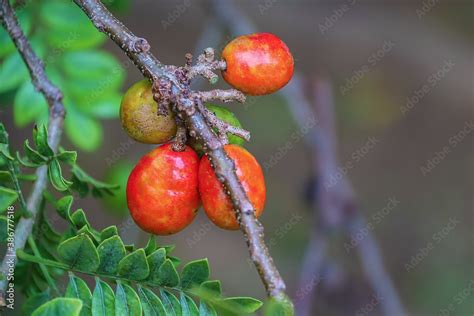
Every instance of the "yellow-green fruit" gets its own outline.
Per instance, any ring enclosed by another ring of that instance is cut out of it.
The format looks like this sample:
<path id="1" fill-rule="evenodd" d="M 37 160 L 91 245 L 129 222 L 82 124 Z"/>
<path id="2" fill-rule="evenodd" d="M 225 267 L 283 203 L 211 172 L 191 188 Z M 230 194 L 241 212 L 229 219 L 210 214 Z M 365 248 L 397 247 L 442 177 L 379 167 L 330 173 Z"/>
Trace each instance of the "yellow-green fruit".
<path id="1" fill-rule="evenodd" d="M 157 114 L 158 106 L 153 98 L 152 87 L 151 83 L 147 80 L 143 80 L 136 83 L 128 89 L 123 98 L 121 103 L 120 114 L 122 125 L 129 136 L 138 142 L 152 144 L 158 144 L 166 142 L 175 136 L 177 127 L 174 116 L 169 108 L 167 116 L 160 116 Z"/>

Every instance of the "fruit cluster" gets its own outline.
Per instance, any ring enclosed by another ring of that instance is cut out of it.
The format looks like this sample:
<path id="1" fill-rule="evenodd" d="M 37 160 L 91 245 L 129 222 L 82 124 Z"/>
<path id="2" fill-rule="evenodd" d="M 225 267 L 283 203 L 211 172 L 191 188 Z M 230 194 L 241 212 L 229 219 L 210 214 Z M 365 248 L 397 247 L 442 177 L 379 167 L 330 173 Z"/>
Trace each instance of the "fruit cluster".
<path id="1" fill-rule="evenodd" d="M 127 202 L 132 218 L 143 230 L 158 235 L 166 235 L 175 233 L 183 229 L 192 222 L 201 203 L 208 217 L 218 226 L 225 229 L 234 230 L 239 228 L 231 200 L 226 194 L 223 186 L 216 176 L 207 155 L 203 155 L 202 146 L 191 137 L 182 151 L 177 151 L 170 140 L 177 134 L 177 124 L 171 108 L 166 115 L 158 114 L 158 106 L 153 97 L 152 84 L 147 80 L 142 80 L 131 87 L 124 95 L 121 106 L 120 115 L 123 127 L 130 137 L 139 142 L 151 144 L 163 144 L 142 157 L 130 174 L 127 185 Z M 293 73 L 293 58 L 287 46 L 276 36 L 268 33 L 259 33 L 237 37 L 224 48 L 221 56 L 227 66 L 222 72 L 224 79 L 233 87 L 248 95 L 262 95 L 274 92 L 286 85 Z M 262 169 L 256 159 L 243 147 L 244 139 L 229 133 L 227 136 L 228 144 L 223 147 L 227 154 L 234 162 L 237 176 L 254 208 L 256 217 L 261 215 L 265 204 L 266 190 Z M 208 104 L 205 110 L 218 120 L 239 129 L 241 124 L 232 112 L 220 106 Z"/>

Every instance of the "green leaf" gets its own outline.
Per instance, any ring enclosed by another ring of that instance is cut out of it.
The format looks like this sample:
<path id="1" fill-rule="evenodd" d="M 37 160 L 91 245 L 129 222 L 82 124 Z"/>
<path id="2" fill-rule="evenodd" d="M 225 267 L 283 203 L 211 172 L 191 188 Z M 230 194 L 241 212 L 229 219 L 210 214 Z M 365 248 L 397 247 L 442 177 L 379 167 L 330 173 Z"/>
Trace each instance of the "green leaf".
<path id="1" fill-rule="evenodd" d="M 212 280 L 201 283 L 200 287 L 205 291 L 210 293 L 209 294 L 217 296 L 221 296 L 221 291 L 222 293 L 221 286 L 221 282 L 218 280 Z"/>
<path id="2" fill-rule="evenodd" d="M 108 274 L 114 274 L 117 270 L 119 263 L 124 257 L 126 253 L 125 248 L 122 241 L 118 235 L 115 235 L 101 242 L 97 248 L 98 253 L 99 255 L 100 263 L 98 271 Z"/>
<path id="3" fill-rule="evenodd" d="M 103 197 L 104 193 L 109 195 L 114 194 L 114 190 L 118 189 L 119 187 L 118 185 L 105 183 L 97 180 L 93 178 L 84 171 L 77 165 L 73 165 L 70 171 L 74 174 L 72 179 L 73 183 L 72 189 L 78 191 L 81 196 L 85 196 L 89 190 L 89 186 L 93 187 L 92 188 L 92 194 L 97 197 Z"/>
<path id="4" fill-rule="evenodd" d="M 87 219 L 85 213 L 82 209 L 78 209 L 71 215 L 70 220 L 71 218 L 71 223 L 78 229 L 83 227 L 84 226 L 90 227 L 90 224 Z"/>
<path id="5" fill-rule="evenodd" d="M 245 314 L 252 313 L 258 310 L 263 304 L 261 301 L 250 297 L 232 297 L 230 298 L 226 298 L 221 301 L 223 305 L 227 307 L 230 310 L 237 312 L 238 314 L 242 313 Z"/>
<path id="6" fill-rule="evenodd" d="M 27 138 L 24 143 L 24 148 L 25 154 L 29 161 L 35 164 L 36 164 L 40 165 L 45 163 L 47 160 L 47 158 L 42 155 L 37 151 L 32 148 L 29 143 L 29 141 Z"/>
<path id="7" fill-rule="evenodd" d="M 84 50 L 80 51 L 68 52 L 61 58 L 61 64 L 65 73 L 72 82 L 77 82 L 79 80 L 89 85 L 93 90 L 88 89 L 93 98 L 96 95 L 101 95 L 105 92 L 118 89 L 122 85 L 124 78 L 124 71 L 119 61 L 112 55 L 104 51 L 92 50 Z"/>
<path id="8" fill-rule="evenodd" d="M 81 279 L 77 277 L 70 273 L 69 276 L 69 283 L 66 289 L 65 297 L 72 298 L 76 298 L 81 300 L 83 304 L 80 314 L 82 316 L 86 316 L 91 314 L 92 294 L 86 283 Z"/>
<path id="9" fill-rule="evenodd" d="M 4 212 L 7 208 L 13 204 L 18 198 L 18 193 L 15 191 L 11 189 L 3 187 L 0 187 L 0 213 Z"/>
<path id="10" fill-rule="evenodd" d="M 8 237 L 8 220 L 6 216 L 0 215 L 0 242 L 6 242 Z"/>
<path id="11" fill-rule="evenodd" d="M 42 124 L 37 127 L 36 131 L 37 132 L 33 134 L 35 144 L 39 153 L 44 156 L 48 158 L 52 158 L 54 156 L 54 152 L 53 151 L 49 145 L 48 140 L 48 132 L 47 128 L 45 124 Z"/>
<path id="12" fill-rule="evenodd" d="M 63 178 L 62 173 L 61 167 L 57 159 L 55 158 L 54 157 L 48 166 L 48 174 L 50 181 L 55 188 L 59 191 L 66 191 L 72 183 Z"/>
<path id="13" fill-rule="evenodd" d="M 166 315 L 177 316 L 182 316 L 182 313 L 180 303 L 178 299 L 170 292 L 166 290 L 162 289 L 160 289 L 160 294 L 166 314 Z"/>
<path id="14" fill-rule="evenodd" d="M 100 241 L 100 237 L 98 233 L 92 228 L 86 225 L 82 226 L 77 232 L 77 235 L 81 234 L 85 234 L 93 241 L 94 245 L 99 243 Z"/>
<path id="15" fill-rule="evenodd" d="M 61 150 L 61 152 L 55 157 L 60 161 L 70 165 L 74 165 L 76 163 L 77 157 L 77 152 L 75 151 L 69 151 Z"/>
<path id="16" fill-rule="evenodd" d="M 60 257 L 65 263 L 69 264 L 71 268 L 86 272 L 95 272 L 99 266 L 100 262 L 98 253 L 90 237 L 84 234 L 83 234 L 70 238 L 61 243 L 58 247 L 58 253 Z"/>
<path id="17" fill-rule="evenodd" d="M 1 170 L 0 173 L 0 183 L 9 183 L 13 180 L 12 179 L 11 175 L 9 171 L 5 171 Z"/>
<path id="18" fill-rule="evenodd" d="M 74 145 L 85 151 L 90 152 L 95 150 L 102 144 L 103 133 L 101 124 L 95 120 L 73 108 L 70 108 L 67 116 L 65 120 L 65 130 L 68 136 Z"/>
<path id="19" fill-rule="evenodd" d="M 58 213 L 62 218 L 70 221 L 70 212 L 73 201 L 73 196 L 71 195 L 67 195 L 60 199 L 56 204 L 56 209 Z"/>
<path id="20" fill-rule="evenodd" d="M 217 316 L 217 313 L 215 309 L 210 305 L 203 301 L 200 302 L 199 311 L 199 315 L 202 316 Z"/>
<path id="21" fill-rule="evenodd" d="M 120 110 L 120 106 L 122 97 L 117 91 L 110 92 L 104 93 L 97 98 L 99 99 L 86 99 L 84 103 L 78 103 L 80 104 L 79 108 L 85 113 L 93 117 L 100 119 L 115 119 L 119 117 Z"/>
<path id="22" fill-rule="evenodd" d="M 114 304 L 115 298 L 114 293 L 111 287 L 107 283 L 102 281 L 96 277 L 96 284 L 93 295 L 92 300 L 92 315 L 97 316 L 105 316 L 114 315 L 115 311 L 115 302 Z"/>
<path id="23" fill-rule="evenodd" d="M 15 125 L 19 127 L 24 127 L 29 124 L 38 120 L 38 118 L 42 117 L 48 114 L 48 105 L 44 97 L 40 92 L 36 91 L 31 81 L 25 81 L 19 89 L 15 96 L 13 104 L 13 114 Z"/>
<path id="24" fill-rule="evenodd" d="M 276 300 L 273 298 L 268 299 L 265 304 L 264 309 L 264 315 L 267 316 L 279 315 L 284 316 L 295 316 L 294 307 L 292 302 L 288 297 L 284 297 L 283 299 Z"/>
<path id="25" fill-rule="evenodd" d="M 202 259 L 200 260 L 192 261 L 185 265 L 183 269 L 181 283 L 184 289 L 189 288 L 194 285 L 198 285 L 205 281 L 209 278 L 210 271 L 209 270 L 209 264 L 207 259 Z"/>
<path id="26" fill-rule="evenodd" d="M 182 315 L 185 316 L 199 316 L 199 311 L 196 305 L 193 300 L 182 292 L 180 292 L 180 302 L 182 310 Z"/>
<path id="27" fill-rule="evenodd" d="M 1 58 L 15 51 L 15 47 L 10 37 L 4 28 L 0 28 L 0 58 Z M 17 10 L 16 14 L 20 25 L 24 33 L 27 34 L 31 31 L 31 17 L 29 13 L 25 10 Z"/>
<path id="28" fill-rule="evenodd" d="M 144 249 L 146 254 L 149 255 L 155 251 L 157 247 L 156 240 L 155 241 L 155 236 L 152 234 L 150 234 L 147 244 Z"/>
<path id="29" fill-rule="evenodd" d="M 159 269 L 166 259 L 166 252 L 164 248 L 160 248 L 148 256 L 147 259 L 150 269 L 149 279 L 151 282 L 159 284 L 160 278 L 159 273 Z"/>
<path id="30" fill-rule="evenodd" d="M 46 33 L 48 42 L 59 49 L 63 50 L 73 50 L 90 48 L 98 45 L 105 40 L 105 36 L 98 31 L 78 7 L 71 3 L 60 1 L 48 1 L 41 5 L 40 16 L 41 20 L 49 28 Z"/>
<path id="31" fill-rule="evenodd" d="M 158 272 L 158 276 L 157 278 L 158 284 L 165 286 L 174 287 L 178 285 L 179 283 L 179 276 L 171 260 L 167 259 L 166 259 L 164 263 L 159 267 Z"/>
<path id="32" fill-rule="evenodd" d="M 37 309 L 33 312 L 32 316 L 79 316 L 82 306 L 82 301 L 78 299 L 68 298 L 56 298 L 44 304 Z"/>
<path id="33" fill-rule="evenodd" d="M 22 304 L 21 308 L 24 315 L 31 315 L 33 312 L 35 310 L 40 306 L 51 300 L 51 297 L 48 291 L 38 293 L 27 298 L 25 302 Z"/>
<path id="34" fill-rule="evenodd" d="M 7 57 L 6 57 L 0 65 L 0 83 L 1 81 L 0 89 L 0 93 L 11 90 L 16 88 L 24 82 L 29 79 L 29 74 L 27 69 L 23 61 L 18 52 L 15 52 Z"/>
<path id="35" fill-rule="evenodd" d="M 117 281 L 116 293 L 115 308 L 115 315 L 132 316 L 142 316 L 142 308 L 137 293 L 133 289 L 133 288 L 127 285 Z"/>
<path id="36" fill-rule="evenodd" d="M 149 289 L 145 287 L 139 286 L 138 288 L 138 292 L 143 308 L 144 316 L 161 316 L 166 314 L 164 307 L 160 299 L 154 292 Z"/>
<path id="37" fill-rule="evenodd" d="M 148 275 L 150 270 L 148 264 L 146 256 L 144 249 L 140 248 L 124 257 L 119 263 L 118 270 L 118 275 L 125 278 L 133 280 L 141 280 L 145 279 Z"/>
<path id="38" fill-rule="evenodd" d="M 114 226 L 110 226 L 102 230 L 100 234 L 101 236 L 101 241 L 105 241 L 104 240 L 116 235 L 118 235 L 118 231 L 117 226 L 113 225 Z"/>
<path id="39" fill-rule="evenodd" d="M 0 144 L 7 144 L 7 146 L 9 142 L 8 139 L 8 134 L 3 123 L 0 122 Z M 8 149 L 8 146 L 7 147 Z"/>

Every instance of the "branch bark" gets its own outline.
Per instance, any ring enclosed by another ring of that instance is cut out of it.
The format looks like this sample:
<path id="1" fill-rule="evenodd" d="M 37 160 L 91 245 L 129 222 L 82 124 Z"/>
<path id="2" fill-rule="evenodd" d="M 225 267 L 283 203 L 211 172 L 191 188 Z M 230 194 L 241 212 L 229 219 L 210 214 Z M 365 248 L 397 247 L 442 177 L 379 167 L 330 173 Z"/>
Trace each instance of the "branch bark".
<path id="1" fill-rule="evenodd" d="M 50 82 L 45 73 L 44 65 L 34 52 L 20 26 L 13 10 L 8 0 L 0 0 L 0 20 L 13 41 L 17 49 L 28 68 L 33 84 L 37 90 L 43 94 L 49 106 L 49 113 L 48 142 L 51 148 L 56 152 L 60 141 L 65 111 L 62 101 L 62 94 L 60 90 Z M 15 239 L 13 249 L 8 249 L 0 267 L 0 271 L 4 277 L 0 281 L 0 306 L 5 306 L 5 291 L 9 282 L 6 278 L 9 269 L 14 269 L 17 262 L 16 251 L 24 247 L 33 228 L 42 198 L 42 195 L 47 186 L 47 167 L 43 166 L 37 169 L 36 174 L 37 179 L 34 184 L 30 195 L 27 201 L 27 209 L 30 215 L 28 218 L 21 217 L 17 225 L 15 231 Z"/>
<path id="2" fill-rule="evenodd" d="M 205 119 L 198 109 L 202 104 L 202 100 L 189 89 L 189 85 L 183 83 L 175 72 L 171 71 L 172 68 L 164 66 L 147 50 L 138 50 L 130 49 L 138 40 L 145 41 L 136 36 L 110 13 L 98 0 L 73 0 L 77 5 L 84 11 L 98 29 L 106 34 L 128 55 L 145 77 L 149 78 L 154 82 L 165 79 L 169 81 L 171 87 L 169 92 L 177 113 L 184 121 L 189 131 L 189 134 L 202 144 L 210 160 L 218 179 L 222 182 L 232 201 L 239 221 L 241 230 L 245 237 L 249 250 L 251 258 L 255 265 L 269 296 L 278 300 L 286 300 L 285 292 L 285 285 L 264 242 L 262 226 L 255 216 L 254 209 L 245 192 L 236 174 L 234 163 L 226 154 L 221 143 L 208 125 Z"/>

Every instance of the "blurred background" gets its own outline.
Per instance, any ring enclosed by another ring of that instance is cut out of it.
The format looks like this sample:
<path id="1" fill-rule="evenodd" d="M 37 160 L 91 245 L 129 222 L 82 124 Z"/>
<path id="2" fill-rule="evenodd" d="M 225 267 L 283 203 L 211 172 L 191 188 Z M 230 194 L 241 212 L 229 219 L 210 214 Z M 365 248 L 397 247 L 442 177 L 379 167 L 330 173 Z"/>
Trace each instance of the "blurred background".
<path id="1" fill-rule="evenodd" d="M 218 1 L 225 17 L 209 1 L 175 0 L 111 1 L 107 3 L 134 33 L 147 39 L 154 54 L 165 64 L 183 65 L 185 53 L 211 46 L 218 51 L 235 35 L 231 24 L 245 16 L 255 31 L 275 33 L 286 42 L 295 57 L 295 69 L 305 87 L 317 78 L 323 78 L 332 88 L 337 127 L 338 171 L 335 176 L 351 181 L 360 211 L 366 218 L 365 228 L 377 239 L 385 266 L 409 315 L 474 315 L 473 153 L 473 2 L 465 0 L 383 1 L 291 1 L 275 0 L 235 1 L 239 14 L 226 7 L 230 0 Z M 98 178 L 124 185 L 131 168 L 152 147 L 131 141 L 121 127 L 118 116 L 121 93 L 143 77 L 117 46 L 94 31 L 74 5 L 67 1 L 49 0 L 40 3 L 27 1 L 19 9 L 22 22 L 54 81 L 65 91 L 68 114 L 63 147 L 79 149 L 79 162 L 84 169 Z M 252 141 L 245 146 L 259 161 L 264 169 L 268 193 L 266 207 L 261 219 L 265 227 L 265 240 L 296 304 L 308 289 L 300 286 L 300 274 L 307 244 L 317 216 L 315 186 L 322 186 L 315 175 L 312 152 L 306 141 L 315 125 L 309 121 L 295 121 L 288 101 L 279 94 L 260 97 L 249 97 L 246 105 L 232 104 L 227 105 L 252 134 Z M 177 235 L 157 239 L 163 244 L 176 244 L 175 255 L 186 261 L 203 257 L 209 258 L 213 277 L 223 280 L 225 294 L 265 297 L 265 292 L 255 268 L 248 260 L 248 251 L 241 233 L 225 231 L 212 225 L 201 210 L 193 224 Z M 315 290 L 313 315 L 380 315 L 383 298 L 373 292 L 365 277 L 358 256 L 346 235 L 331 230 L 327 232 L 328 248 L 321 272 L 316 281 L 308 280 L 310 289 Z M 19 147 L 25 137 L 30 137 L 33 121 L 45 119 L 46 105 L 27 83 L 26 70 L 0 32 L 0 118 L 7 126 L 14 144 Z M 116 198 L 101 200 L 89 198 L 79 202 L 98 229 L 117 224 L 126 241 L 144 245 L 148 237 L 129 219 L 123 189 Z M 210 89 L 203 79 L 199 88 Z M 227 87 L 221 79 L 217 87 Z"/>

